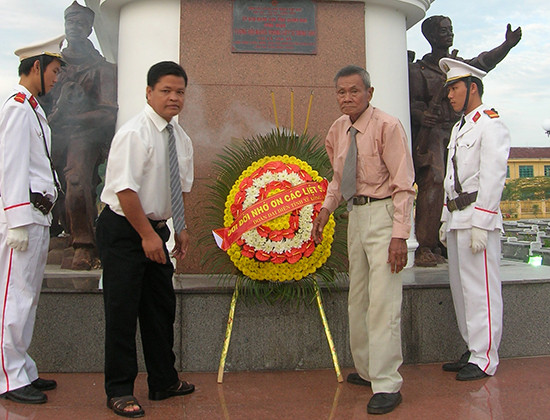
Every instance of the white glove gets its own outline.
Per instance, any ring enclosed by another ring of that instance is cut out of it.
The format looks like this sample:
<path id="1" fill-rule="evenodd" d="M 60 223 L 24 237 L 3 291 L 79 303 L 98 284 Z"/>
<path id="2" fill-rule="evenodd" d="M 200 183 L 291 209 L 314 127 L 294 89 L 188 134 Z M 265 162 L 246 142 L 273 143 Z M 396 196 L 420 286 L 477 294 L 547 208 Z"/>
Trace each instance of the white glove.
<path id="1" fill-rule="evenodd" d="M 447 223 L 445 222 L 443 222 L 439 230 L 439 239 L 442 244 L 446 247 L 447 245 Z"/>
<path id="2" fill-rule="evenodd" d="M 485 249 L 487 244 L 488 236 L 488 232 L 487 230 L 475 227 L 472 227 L 471 232 L 471 242 L 470 246 L 474 254 L 479 252 Z"/>
<path id="3" fill-rule="evenodd" d="M 28 231 L 26 226 L 20 226 L 22 227 L 12 228 L 8 229 L 6 240 L 6 244 L 10 247 L 17 251 L 23 252 L 27 250 L 28 244 Z"/>

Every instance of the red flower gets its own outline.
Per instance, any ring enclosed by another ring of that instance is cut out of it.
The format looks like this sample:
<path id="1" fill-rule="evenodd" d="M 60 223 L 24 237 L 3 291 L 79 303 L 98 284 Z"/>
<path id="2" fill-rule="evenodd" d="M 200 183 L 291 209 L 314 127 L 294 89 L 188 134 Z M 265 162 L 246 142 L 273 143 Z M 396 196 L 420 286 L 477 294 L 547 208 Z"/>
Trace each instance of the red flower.
<path id="1" fill-rule="evenodd" d="M 308 257 L 312 255 L 315 249 L 315 245 L 312 239 L 303 244 L 301 248 L 303 251 L 303 257 Z"/>
<path id="2" fill-rule="evenodd" d="M 255 252 L 254 248 L 246 244 L 244 244 L 241 250 L 241 255 L 242 255 L 248 258 L 253 258 L 255 254 Z"/>
<path id="3" fill-rule="evenodd" d="M 299 216 L 296 211 L 293 211 L 290 216 L 289 219 L 290 227 L 293 231 L 297 231 L 299 228 Z"/>
<path id="4" fill-rule="evenodd" d="M 257 250 L 255 254 L 256 259 L 263 262 L 267 261 L 271 258 L 270 254 L 264 251 L 260 250 Z"/>
<path id="5" fill-rule="evenodd" d="M 272 229 L 266 226 L 262 225 L 257 228 L 257 230 L 258 234 L 262 237 L 264 238 L 269 237 L 267 236 L 271 233 Z"/>
<path id="6" fill-rule="evenodd" d="M 296 263 L 297 262 L 301 259 L 302 255 L 302 251 L 298 248 L 293 248 L 293 249 L 286 252 L 285 253 L 288 262 L 292 264 Z"/>
<path id="7" fill-rule="evenodd" d="M 291 239 L 295 236 L 295 230 L 294 230 L 291 228 L 287 229 L 281 230 L 281 234 L 286 238 Z"/>
<path id="8" fill-rule="evenodd" d="M 271 254 L 271 262 L 277 264 L 285 262 L 286 260 L 287 259 L 285 254 L 280 254 L 273 252 Z"/>
<path id="9" fill-rule="evenodd" d="M 283 239 L 283 235 L 281 231 L 271 231 L 268 236 L 270 240 L 275 241 L 275 242 L 280 241 Z"/>
<path id="10" fill-rule="evenodd" d="M 278 172 L 282 172 L 286 167 L 285 164 L 280 161 L 270 161 L 265 164 L 262 169 L 266 171 Z"/>
<path id="11" fill-rule="evenodd" d="M 300 178 L 307 182 L 310 181 L 312 181 L 312 177 L 304 170 L 301 169 L 299 172 L 299 174 Z"/>
<path id="12" fill-rule="evenodd" d="M 253 177 L 247 177 L 243 179 L 240 184 L 239 187 L 240 190 L 245 190 L 251 186 L 252 186 L 253 181 Z"/>

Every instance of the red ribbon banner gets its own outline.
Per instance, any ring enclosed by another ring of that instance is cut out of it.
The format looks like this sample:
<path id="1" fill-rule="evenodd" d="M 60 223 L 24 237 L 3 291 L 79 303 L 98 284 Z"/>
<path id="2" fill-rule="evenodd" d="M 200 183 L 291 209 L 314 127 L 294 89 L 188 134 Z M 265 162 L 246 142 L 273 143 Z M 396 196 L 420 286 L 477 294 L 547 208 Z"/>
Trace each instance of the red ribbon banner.
<path id="1" fill-rule="evenodd" d="M 233 243 L 239 239 L 244 233 L 280 216 L 289 213 L 306 205 L 315 204 L 324 200 L 326 194 L 328 183 L 327 179 L 320 182 L 306 182 L 283 191 L 255 203 L 242 212 L 228 228 L 221 228 L 213 231 L 214 237 L 218 236 L 221 240 L 221 245 L 217 239 L 218 246 L 223 250 L 227 251 Z"/>

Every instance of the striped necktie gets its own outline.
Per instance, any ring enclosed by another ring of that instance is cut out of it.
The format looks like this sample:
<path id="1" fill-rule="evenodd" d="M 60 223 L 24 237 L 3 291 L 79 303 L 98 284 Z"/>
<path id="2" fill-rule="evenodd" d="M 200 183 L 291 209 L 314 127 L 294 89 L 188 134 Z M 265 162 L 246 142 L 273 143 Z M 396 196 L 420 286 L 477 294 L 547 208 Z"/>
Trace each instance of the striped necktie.
<path id="1" fill-rule="evenodd" d="M 352 210 L 352 199 L 356 193 L 356 184 L 357 162 L 357 151 L 356 134 L 358 131 L 353 125 L 349 130 L 351 139 L 343 170 L 340 188 L 343 197 L 348 203 L 348 211 Z"/>
<path id="2" fill-rule="evenodd" d="M 171 204 L 172 208 L 172 215 L 175 233 L 177 234 L 186 228 L 181 184 L 175 139 L 173 127 L 171 124 L 167 124 L 166 128 L 169 134 L 168 145 L 168 151 L 170 175 Z"/>

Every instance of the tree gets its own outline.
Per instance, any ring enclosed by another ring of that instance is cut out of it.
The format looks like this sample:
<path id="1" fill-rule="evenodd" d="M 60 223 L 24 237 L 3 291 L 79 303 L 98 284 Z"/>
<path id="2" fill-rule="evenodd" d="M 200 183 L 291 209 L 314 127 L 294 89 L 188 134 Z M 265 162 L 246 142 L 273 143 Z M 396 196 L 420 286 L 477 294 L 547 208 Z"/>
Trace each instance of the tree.
<path id="1" fill-rule="evenodd" d="M 525 200 L 534 199 L 543 200 L 550 196 L 550 177 L 531 177 L 529 178 L 521 178 L 510 180 L 505 185 L 502 196 L 502 200 L 506 201 L 515 200 Z"/>

